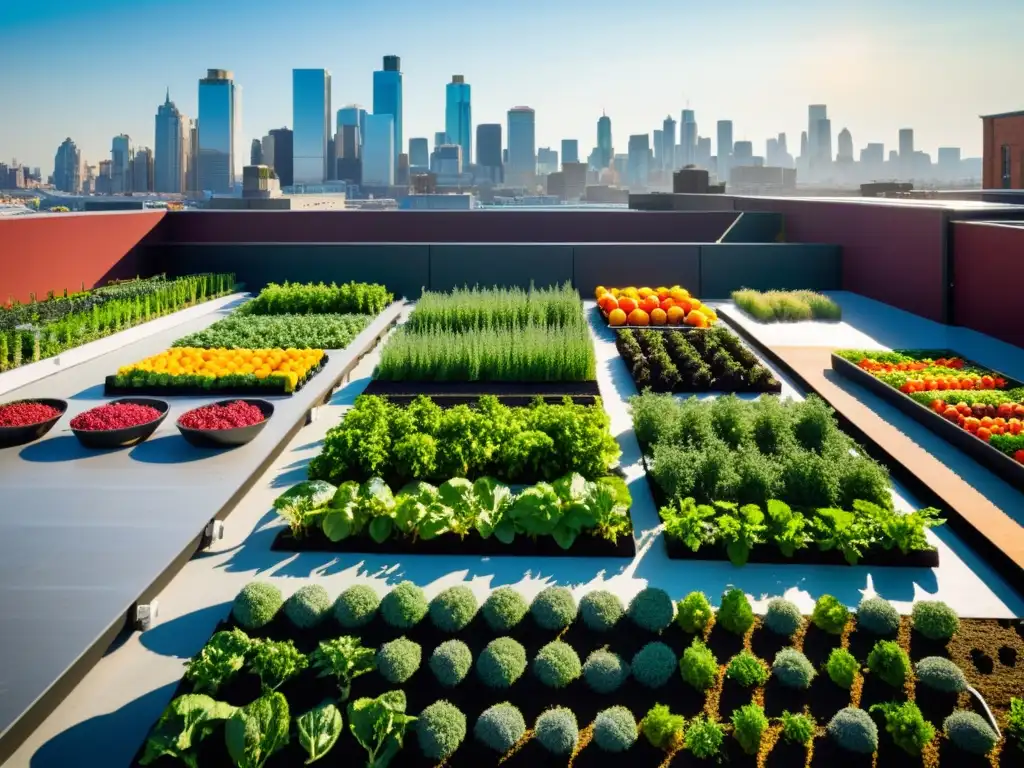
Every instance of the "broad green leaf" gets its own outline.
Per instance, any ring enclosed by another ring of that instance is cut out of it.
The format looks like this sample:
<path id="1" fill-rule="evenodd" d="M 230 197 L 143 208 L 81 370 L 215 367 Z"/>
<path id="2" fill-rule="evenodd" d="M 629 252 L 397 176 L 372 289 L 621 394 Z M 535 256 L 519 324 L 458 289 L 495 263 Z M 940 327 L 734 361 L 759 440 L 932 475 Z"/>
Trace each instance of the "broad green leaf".
<path id="1" fill-rule="evenodd" d="M 727 544 L 726 549 L 730 562 L 735 566 L 742 566 L 746 564 L 749 558 L 751 548 L 746 542 L 740 541 L 734 541 Z"/>
<path id="2" fill-rule="evenodd" d="M 197 768 L 197 756 L 195 751 L 199 743 L 214 731 L 219 721 L 226 720 L 234 714 L 235 707 L 215 700 L 205 694 L 186 694 L 171 701 L 148 737 L 141 765 L 148 765 L 164 755 L 177 758 L 192 768 Z"/>
<path id="3" fill-rule="evenodd" d="M 380 544 L 387 540 L 390 536 L 393 528 L 393 522 L 391 517 L 375 517 L 370 523 L 369 528 L 369 532 L 370 536 L 376 543 Z"/>
<path id="4" fill-rule="evenodd" d="M 360 487 L 359 496 L 359 506 L 370 519 L 384 515 L 390 515 L 394 508 L 395 502 L 393 495 L 388 485 L 380 477 L 375 477 L 368 480 Z"/>
<path id="5" fill-rule="evenodd" d="M 415 531 L 427 514 L 427 507 L 414 496 L 399 496 L 395 510 L 395 526 L 404 534 L 409 535 Z"/>
<path id="6" fill-rule="evenodd" d="M 280 509 L 301 504 L 307 509 L 311 509 L 323 506 L 329 503 L 337 492 L 337 488 L 332 484 L 322 480 L 312 480 L 297 484 L 279 496 L 273 503 L 274 509 Z"/>
<path id="7" fill-rule="evenodd" d="M 502 543 L 508 545 L 514 541 L 516 533 L 515 527 L 512 521 L 506 518 L 501 521 L 493 530 L 493 534 L 496 539 Z"/>
<path id="8" fill-rule="evenodd" d="M 421 481 L 415 481 L 407 484 L 401 488 L 395 496 L 396 501 L 400 501 L 403 497 L 412 497 L 426 506 L 437 499 L 438 491 L 436 487 L 428 483 Z"/>
<path id="9" fill-rule="evenodd" d="M 474 526 L 481 538 L 485 540 L 489 538 L 493 532 L 494 528 L 494 517 L 489 510 L 483 509 L 479 513 L 474 522 Z"/>
<path id="10" fill-rule="evenodd" d="M 563 507 L 561 520 L 558 526 L 568 528 L 578 533 L 586 529 L 592 528 L 595 524 L 597 520 L 594 510 L 586 503 L 581 501 L 571 503 Z"/>
<path id="11" fill-rule="evenodd" d="M 476 480 L 473 485 L 473 490 L 477 505 L 480 510 L 490 512 L 493 516 L 498 514 L 508 506 L 511 500 L 511 488 L 490 477 L 483 477 Z"/>
<path id="12" fill-rule="evenodd" d="M 523 491 L 516 499 L 509 513 L 518 528 L 528 535 L 535 537 L 540 536 L 550 535 L 553 531 L 560 518 L 560 507 L 559 500 L 552 487 L 546 483 L 540 483 Z"/>
<path id="13" fill-rule="evenodd" d="M 458 516 L 474 515 L 477 507 L 473 486 L 469 480 L 462 478 L 454 478 L 447 481 L 438 488 L 438 496 L 441 503 L 450 508 Z"/>
<path id="14" fill-rule="evenodd" d="M 318 760 L 331 750 L 337 741 L 342 731 L 342 715 L 336 706 L 330 701 L 325 702 L 297 718 L 296 723 L 300 743 L 310 756 L 304 764 L 310 764 Z"/>
<path id="15" fill-rule="evenodd" d="M 346 481 L 339 486 L 331 500 L 329 506 L 332 508 L 344 508 L 355 503 L 359 494 L 359 484 L 353 481 Z"/>
<path id="16" fill-rule="evenodd" d="M 560 501 L 565 504 L 577 501 L 582 501 L 588 490 L 588 484 L 585 478 L 576 472 L 555 480 L 552 486 Z"/>
<path id="17" fill-rule="evenodd" d="M 421 521 L 417 531 L 419 539 L 429 540 L 449 531 L 455 515 L 451 509 L 438 503 L 431 506 L 428 510 L 426 517 Z"/>
<path id="18" fill-rule="evenodd" d="M 343 540 L 356 533 L 356 523 L 353 505 L 349 504 L 346 508 L 330 508 L 324 515 L 321 521 L 322 530 L 329 540 L 336 543 Z"/>
<path id="19" fill-rule="evenodd" d="M 552 533 L 553 538 L 563 550 L 568 550 L 578 537 L 578 532 L 564 525 L 559 524 Z"/>
<path id="20" fill-rule="evenodd" d="M 225 739 L 229 754 L 238 768 L 262 768 L 271 755 L 287 745 L 289 740 L 290 718 L 288 704 L 284 696 L 277 691 L 261 697 L 250 704 L 235 711 L 225 724 Z"/>

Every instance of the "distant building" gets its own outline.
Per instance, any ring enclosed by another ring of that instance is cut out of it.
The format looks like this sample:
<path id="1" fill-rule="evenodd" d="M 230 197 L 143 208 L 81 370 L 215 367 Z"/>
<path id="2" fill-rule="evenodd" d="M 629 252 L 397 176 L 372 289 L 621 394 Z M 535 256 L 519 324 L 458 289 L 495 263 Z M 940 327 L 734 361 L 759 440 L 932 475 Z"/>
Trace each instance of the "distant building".
<path id="1" fill-rule="evenodd" d="M 711 152 L 711 137 L 698 137 L 694 156 L 692 164 L 700 168 L 709 169 L 712 155 Z"/>
<path id="2" fill-rule="evenodd" d="M 427 138 L 410 138 L 408 150 L 410 167 L 416 169 L 427 169 L 429 166 L 429 143 Z"/>
<path id="3" fill-rule="evenodd" d="M 76 194 L 82 191 L 82 164 L 80 152 L 76 145 L 70 138 L 66 138 L 59 147 L 55 156 L 53 180 L 54 185 L 57 190 Z"/>
<path id="4" fill-rule="evenodd" d="M 602 170 L 611 167 L 614 156 L 611 119 L 607 115 L 603 115 L 597 122 L 597 166 L 596 170 Z"/>
<path id="5" fill-rule="evenodd" d="M 131 164 L 133 157 L 132 141 L 128 135 L 122 134 L 117 136 L 112 140 L 111 151 L 111 194 L 123 194 L 132 190 Z"/>
<path id="6" fill-rule="evenodd" d="M 477 165 L 487 169 L 487 174 L 492 182 L 500 183 L 504 180 L 502 150 L 502 124 L 478 124 L 476 131 Z"/>
<path id="7" fill-rule="evenodd" d="M 753 144 L 749 141 L 736 141 L 733 147 L 733 160 L 732 167 L 744 167 L 754 165 Z"/>
<path id="8" fill-rule="evenodd" d="M 393 55 L 383 56 L 383 69 L 373 73 L 373 114 L 378 116 L 391 115 L 393 136 L 391 142 L 393 155 L 392 178 L 398 155 L 403 145 L 403 80 L 400 57 Z M 371 129 L 368 124 L 368 115 L 365 131 L 364 142 L 369 139 Z M 367 169 L 364 164 L 364 177 Z"/>
<path id="9" fill-rule="evenodd" d="M 264 165 L 263 156 L 262 143 L 260 139 L 253 139 L 250 151 L 250 165 L 255 166 Z"/>
<path id="10" fill-rule="evenodd" d="M 435 148 L 438 146 L 450 143 L 446 131 L 434 132 L 434 140 L 433 145 Z"/>
<path id="11" fill-rule="evenodd" d="M 700 165 L 697 155 L 698 137 L 698 127 L 696 122 L 694 110 L 684 109 L 681 114 L 680 135 L 681 156 L 676 159 L 676 166 L 683 167 L 690 165 Z"/>
<path id="12" fill-rule="evenodd" d="M 345 124 L 340 127 L 334 141 L 335 151 L 335 178 L 342 181 L 346 181 L 358 186 L 362 183 L 362 156 L 363 144 L 358 124 Z"/>
<path id="13" fill-rule="evenodd" d="M 586 187 L 588 167 L 586 163 L 571 162 L 569 163 L 563 162 L 561 171 L 547 175 L 547 191 L 549 195 L 557 195 L 562 201 L 578 201 L 586 195 Z"/>
<path id="14" fill-rule="evenodd" d="M 362 184 L 373 186 L 393 186 L 395 179 L 396 155 L 393 144 L 395 137 L 394 116 L 387 113 L 367 115 L 366 126 L 366 135 L 363 143 Z"/>
<path id="15" fill-rule="evenodd" d="M 274 161 L 275 157 L 274 146 L 274 137 L 269 133 L 261 139 L 261 153 L 262 163 L 271 169 L 275 169 Z"/>
<path id="16" fill-rule="evenodd" d="M 462 147 L 457 144 L 446 144 L 435 147 L 430 160 L 430 172 L 439 178 L 451 180 L 462 175 L 463 169 Z"/>
<path id="17" fill-rule="evenodd" d="M 168 88 L 165 97 L 165 102 L 158 108 L 155 120 L 154 173 L 154 191 L 162 193 L 182 193 L 187 191 L 187 175 L 189 159 L 191 154 L 190 139 L 190 120 L 178 110 L 174 102 L 170 101 Z"/>
<path id="18" fill-rule="evenodd" d="M 135 151 L 132 161 L 132 175 L 131 190 L 136 193 L 148 193 L 154 190 L 154 156 L 151 149 L 144 147 L 140 147 Z"/>
<path id="19" fill-rule="evenodd" d="M 662 156 L 661 164 L 662 168 L 669 172 L 673 171 L 676 167 L 677 163 L 675 156 L 676 138 L 676 121 L 670 116 L 666 116 L 662 128 L 662 144 L 660 152 Z"/>
<path id="20" fill-rule="evenodd" d="M 399 210 L 470 210 L 476 207 L 476 197 L 471 194 L 414 194 L 403 197 L 399 204 Z"/>
<path id="21" fill-rule="evenodd" d="M 939 175 L 947 179 L 955 178 L 960 175 L 961 157 L 961 150 L 957 147 L 940 147 L 938 150 L 937 162 Z"/>
<path id="22" fill-rule="evenodd" d="M 328 179 L 330 174 L 328 152 L 332 133 L 331 116 L 331 73 L 324 69 L 293 69 L 293 138 L 292 185 L 318 185 Z"/>
<path id="23" fill-rule="evenodd" d="M 471 89 L 463 75 L 453 75 L 451 82 L 446 85 L 445 131 L 450 143 L 459 145 L 462 149 L 462 156 L 466 164 L 471 163 L 472 153 Z"/>
<path id="24" fill-rule="evenodd" d="M 519 106 L 508 111 L 508 161 L 506 167 L 506 180 L 508 184 L 515 186 L 533 187 L 535 183 L 536 159 L 535 128 L 535 112 L 531 107 Z"/>
<path id="25" fill-rule="evenodd" d="M 553 173 L 558 171 L 558 152 L 546 147 L 542 147 L 537 150 L 537 174 L 543 176 Z"/>
<path id="26" fill-rule="evenodd" d="M 293 183 L 293 131 L 285 127 L 278 129 L 273 129 L 269 132 L 273 140 L 274 161 L 273 166 L 282 187 L 291 187 Z"/>
<path id="27" fill-rule="evenodd" d="M 854 161 L 854 152 L 852 135 L 848 129 L 844 128 L 839 134 L 837 139 L 838 149 L 837 162 L 844 164 L 852 164 Z"/>
<path id="28" fill-rule="evenodd" d="M 337 111 L 337 115 L 336 132 L 341 133 L 342 126 L 347 125 L 357 125 L 359 129 L 360 142 L 365 138 L 367 110 L 360 105 L 356 104 L 350 104 L 343 107 Z"/>
<path id="29" fill-rule="evenodd" d="M 236 184 L 237 142 L 241 121 L 241 88 L 234 83 L 232 71 L 209 68 L 206 77 L 199 80 L 198 158 L 198 189 L 218 193 L 230 193 Z"/>
<path id="30" fill-rule="evenodd" d="M 732 165 L 733 145 L 733 124 L 731 120 L 720 120 L 717 124 L 717 172 L 718 178 L 724 181 L 728 179 L 728 173 Z"/>
<path id="31" fill-rule="evenodd" d="M 1024 189 L 1024 111 L 1020 111 L 983 116 L 983 148 L 982 185 L 984 189 Z"/>
<path id="32" fill-rule="evenodd" d="M 861 172 L 862 177 L 870 178 L 874 178 L 882 175 L 885 163 L 885 157 L 884 144 L 880 143 L 869 143 L 861 152 L 860 158 Z"/>
<path id="33" fill-rule="evenodd" d="M 915 167 L 914 152 L 914 134 L 913 129 L 899 129 L 899 159 L 900 171 L 899 176 L 902 178 L 913 178 Z"/>
<path id="34" fill-rule="evenodd" d="M 574 139 L 563 139 L 561 142 L 561 161 L 563 165 L 570 163 L 574 164 L 579 162 L 579 158 L 578 141 Z"/>
<path id="35" fill-rule="evenodd" d="M 806 153 L 802 152 L 810 167 L 820 165 L 828 155 L 825 155 L 820 137 L 820 121 L 827 119 L 827 105 L 817 104 L 808 106 L 808 139 Z"/>
<path id="36" fill-rule="evenodd" d="M 626 178 L 630 187 L 645 188 L 649 180 L 650 138 L 649 133 L 641 135 L 630 135 L 628 145 L 628 162 Z"/>

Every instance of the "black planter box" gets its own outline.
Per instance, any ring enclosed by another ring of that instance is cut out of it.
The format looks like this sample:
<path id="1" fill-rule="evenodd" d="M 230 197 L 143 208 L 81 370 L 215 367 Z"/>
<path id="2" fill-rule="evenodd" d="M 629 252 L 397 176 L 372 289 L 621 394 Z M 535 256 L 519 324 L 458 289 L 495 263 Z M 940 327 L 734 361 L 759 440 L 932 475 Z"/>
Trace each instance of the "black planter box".
<path id="1" fill-rule="evenodd" d="M 143 386 L 121 386 L 116 384 L 116 375 L 105 377 L 104 396 L 125 396 L 144 395 L 164 397 L 202 397 L 217 395 L 238 397 L 271 396 L 289 396 L 299 391 L 325 367 L 329 359 L 325 353 L 318 365 L 309 371 L 305 379 L 299 382 L 293 392 L 286 392 L 283 385 L 242 387 L 238 386 L 224 387 L 212 386 L 208 388 L 193 385 L 187 386 L 161 385 Z"/>
<path id="2" fill-rule="evenodd" d="M 1019 490 L 1024 491 L 1024 466 L 958 425 L 947 420 L 939 414 L 837 354 L 833 353 L 831 357 L 832 367 L 835 372 L 862 385 L 874 394 L 881 398 L 967 454 L 976 461 Z M 1010 387 L 1022 386 L 1019 382 L 996 371 L 992 371 L 992 375 L 1004 378 Z M 965 363 L 989 370 L 986 366 L 982 366 L 965 359 Z M 941 392 L 936 391 L 936 398 L 941 399 Z"/>
<path id="3" fill-rule="evenodd" d="M 389 381 L 373 379 L 362 394 L 386 397 L 395 404 L 406 405 L 420 395 L 431 396 L 440 407 L 474 403 L 483 395 L 495 395 L 503 405 L 516 406 L 527 405 L 539 396 L 547 403 L 561 403 L 566 395 L 576 404 L 593 405 L 600 394 L 596 380 L 580 382 L 481 382 Z"/>

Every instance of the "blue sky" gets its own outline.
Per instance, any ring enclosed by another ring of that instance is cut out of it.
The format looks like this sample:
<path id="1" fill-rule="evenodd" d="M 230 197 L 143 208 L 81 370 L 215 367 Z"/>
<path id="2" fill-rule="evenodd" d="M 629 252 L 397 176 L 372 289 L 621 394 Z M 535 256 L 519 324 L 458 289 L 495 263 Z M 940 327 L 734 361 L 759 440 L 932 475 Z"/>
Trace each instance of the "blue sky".
<path id="1" fill-rule="evenodd" d="M 938 146 L 962 146 L 965 156 L 981 155 L 981 113 L 1024 109 L 1024 96 L 1017 84 L 1024 67 L 1024 0 L 775 0 L 629 0 L 494 0 L 484 3 L 459 2 L 318 0 L 264 1 L 69 0 L 64 3 L 24 3 L 0 1 L 0 157 L 50 169 L 58 143 L 70 135 L 91 163 L 109 156 L 110 138 L 125 131 L 137 145 L 153 146 L 155 111 L 167 88 L 184 113 L 197 115 L 197 81 L 208 68 L 231 68 L 243 89 L 244 143 L 274 127 L 291 124 L 291 68 L 324 66 L 332 72 L 334 108 L 353 101 L 370 107 L 372 73 L 385 53 L 401 55 L 405 82 L 405 137 L 429 136 L 444 126 L 444 85 L 459 72 L 473 87 L 473 122 L 505 122 L 506 109 L 523 103 L 536 109 L 538 146 L 557 146 L 561 138 L 578 138 L 583 155 L 596 143 L 596 121 L 604 108 L 612 119 L 615 149 L 625 151 L 629 134 L 649 132 L 688 105 L 696 111 L 700 135 L 715 136 L 714 121 L 733 119 L 736 140 L 748 139 L 763 154 L 765 139 L 785 130 L 792 148 L 798 147 L 809 103 L 827 103 L 834 133 L 850 128 L 856 151 L 872 140 L 894 149 L 900 127 L 914 127 L 917 147 L 935 155 Z"/>

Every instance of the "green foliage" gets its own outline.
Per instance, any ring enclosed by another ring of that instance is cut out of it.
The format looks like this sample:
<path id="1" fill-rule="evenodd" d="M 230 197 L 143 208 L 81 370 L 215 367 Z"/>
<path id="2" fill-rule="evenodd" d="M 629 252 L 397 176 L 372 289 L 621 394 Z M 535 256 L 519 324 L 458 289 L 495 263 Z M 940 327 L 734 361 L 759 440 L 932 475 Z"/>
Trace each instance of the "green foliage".
<path id="1" fill-rule="evenodd" d="M 332 607 L 332 602 L 326 590 L 320 584 L 309 584 L 298 589 L 284 604 L 283 608 L 285 616 L 299 629 L 310 629 L 320 624 L 330 612 Z"/>
<path id="2" fill-rule="evenodd" d="M 304 762 L 310 764 L 320 759 L 331 750 L 342 733 L 343 723 L 342 715 L 333 702 L 327 701 L 296 718 L 296 727 L 300 743 L 309 755 L 309 759 Z"/>
<path id="3" fill-rule="evenodd" d="M 477 613 L 478 603 L 471 589 L 463 585 L 457 585 L 444 590 L 431 601 L 429 607 L 431 622 L 442 631 L 450 633 L 458 632 L 467 626 Z"/>
<path id="4" fill-rule="evenodd" d="M 790 647 L 786 647 L 778 651 L 772 665 L 772 673 L 781 684 L 787 687 L 797 689 L 808 689 L 816 673 L 814 667 L 802 652 Z"/>
<path id="5" fill-rule="evenodd" d="M 914 605 L 911 613 L 913 629 L 931 640 L 942 641 L 950 640 L 959 628 L 959 619 L 956 613 L 946 604 L 940 601 L 918 601 Z"/>
<path id="6" fill-rule="evenodd" d="M 812 716 L 801 714 L 793 714 L 788 711 L 783 711 L 780 720 L 783 729 L 781 734 L 785 740 L 791 743 L 805 745 L 811 742 L 815 732 L 816 724 Z"/>
<path id="7" fill-rule="evenodd" d="M 826 663 L 826 671 L 830 679 L 839 687 L 850 690 L 860 671 L 860 664 L 853 655 L 846 648 L 833 648 Z"/>
<path id="8" fill-rule="evenodd" d="M 657 704 L 646 713 L 640 724 L 640 730 L 652 746 L 667 751 L 672 751 L 682 745 L 686 721 L 684 716 L 672 713 L 667 705 Z"/>
<path id="9" fill-rule="evenodd" d="M 343 592 L 335 602 L 333 610 L 334 617 L 341 627 L 348 629 L 358 628 L 369 624 L 376 615 L 380 605 L 380 598 L 375 589 L 367 585 L 354 585 Z"/>
<path id="10" fill-rule="evenodd" d="M 251 316 L 235 314 L 219 320 L 204 330 L 185 336 L 174 341 L 172 346 L 211 349 L 265 349 L 269 348 L 320 349 L 328 350 L 343 349 L 369 324 L 372 318 L 367 315 L 339 315 L 335 314 L 313 315 Z"/>
<path id="11" fill-rule="evenodd" d="M 381 675 L 389 682 L 396 684 L 403 684 L 419 669 L 422 659 L 422 650 L 419 644 L 402 637 L 388 642 L 381 646 L 376 652 L 376 666 Z"/>
<path id="12" fill-rule="evenodd" d="M 575 620 L 577 612 L 577 605 L 569 588 L 552 586 L 544 589 L 535 597 L 530 606 L 531 615 L 541 628 L 552 631 L 559 631 L 567 627 Z"/>
<path id="13" fill-rule="evenodd" d="M 572 646 L 558 639 L 542 647 L 535 658 L 533 664 L 533 671 L 537 678 L 545 685 L 552 688 L 563 688 L 581 676 L 582 666 L 579 658 Z"/>
<path id="14" fill-rule="evenodd" d="M 545 711 L 537 718 L 534 728 L 534 736 L 545 749 L 552 754 L 562 756 L 572 755 L 578 742 L 579 733 L 576 717 L 570 709 L 563 707 L 556 707 Z"/>
<path id="15" fill-rule="evenodd" d="M 900 703 L 890 703 L 876 704 L 870 707 L 869 712 L 879 712 L 884 716 L 886 723 L 886 730 L 892 737 L 895 744 L 909 754 L 913 756 L 920 755 L 924 747 L 931 742 L 935 735 L 935 730 L 931 723 L 925 720 L 918 706 L 911 701 Z"/>
<path id="16" fill-rule="evenodd" d="M 654 632 L 659 632 L 667 628 L 672 622 L 674 615 L 674 605 L 667 592 L 659 588 L 648 587 L 643 589 L 631 600 L 628 610 L 629 616 L 638 627 Z"/>
<path id="17" fill-rule="evenodd" d="M 506 632 L 518 625 L 529 609 L 528 604 L 519 592 L 510 587 L 501 587 L 491 592 L 484 604 L 481 611 L 485 620 L 490 628 L 496 632 Z"/>
<path id="18" fill-rule="evenodd" d="M 1005 730 L 1009 738 L 1016 743 L 1017 749 L 1024 752 L 1024 699 L 1017 697 L 1011 697 L 1009 710 Z"/>
<path id="19" fill-rule="evenodd" d="M 842 315 L 841 307 L 830 298 L 822 294 L 806 290 L 796 291 L 771 291 L 763 292 L 750 289 L 743 289 L 732 292 L 732 299 L 736 306 L 763 323 L 820 320 L 839 321 Z"/>
<path id="20" fill-rule="evenodd" d="M 584 680 L 593 691 L 604 694 L 617 690 L 628 677 L 630 673 L 630 669 L 627 663 L 617 654 L 605 648 L 594 651 L 589 655 L 582 669 Z"/>
<path id="21" fill-rule="evenodd" d="M 691 634 L 702 633 L 715 614 L 704 592 L 691 592 L 682 599 L 677 605 L 676 622 L 683 631 Z"/>
<path id="22" fill-rule="evenodd" d="M 198 768 L 198 743 L 211 735 L 220 723 L 233 715 L 235 708 L 228 704 L 216 701 L 207 695 L 194 693 L 180 696 L 170 702 L 149 734 L 140 764 L 149 765 L 164 756 L 178 759 L 190 768 Z"/>
<path id="23" fill-rule="evenodd" d="M 338 490 L 334 485 L 321 480 L 300 482 L 280 495 L 272 504 L 281 517 L 289 526 L 293 538 L 299 539 L 305 536 L 311 524 L 316 520 L 321 509 L 331 501 Z"/>
<path id="24" fill-rule="evenodd" d="M 400 629 L 408 629 L 419 623 L 428 612 L 428 604 L 422 590 L 410 581 L 403 581 L 386 594 L 380 605 L 380 612 L 383 619 L 389 626 Z"/>
<path id="25" fill-rule="evenodd" d="M 803 619 L 798 606 L 794 603 L 783 598 L 774 598 L 769 601 L 763 621 L 765 626 L 774 633 L 786 637 L 790 637 L 798 631 L 802 624 Z"/>
<path id="26" fill-rule="evenodd" d="M 680 672 L 683 680 L 697 690 L 706 690 L 712 687 L 717 680 L 719 668 L 717 660 L 713 652 L 698 638 L 694 638 L 691 644 L 684 652 L 679 664 Z"/>
<path id="27" fill-rule="evenodd" d="M 551 327 L 586 327 L 579 293 L 567 282 L 560 286 L 527 289 L 514 288 L 457 288 L 449 293 L 426 291 L 422 293 L 406 323 L 414 332 L 437 331 L 467 332 L 498 329 L 516 330 L 531 325 L 543 325 Z"/>
<path id="28" fill-rule="evenodd" d="M 812 623 L 821 630 L 834 635 L 841 635 L 849 618 L 849 612 L 845 605 L 833 596 L 825 594 L 818 598 L 811 616 Z"/>
<path id="29" fill-rule="evenodd" d="M 731 718 L 734 729 L 733 734 L 746 754 L 754 755 L 758 753 L 763 734 L 768 726 L 768 720 L 762 707 L 753 702 L 734 711 Z"/>
<path id="30" fill-rule="evenodd" d="M 897 688 L 901 687 L 909 674 L 911 669 L 910 661 L 906 652 L 895 641 L 879 640 L 868 655 L 867 663 L 868 669 L 886 683 Z"/>
<path id="31" fill-rule="evenodd" d="M 880 597 L 876 596 L 863 600 L 858 607 L 856 617 L 858 630 L 865 630 L 870 633 L 885 637 L 895 635 L 899 629 L 900 621 L 899 614 L 890 602 Z"/>
<path id="32" fill-rule="evenodd" d="M 283 605 L 284 599 L 279 589 L 274 585 L 267 582 L 250 582 L 237 594 L 232 607 L 232 617 L 243 628 L 250 631 L 255 630 L 267 625 L 276 615 Z"/>
<path id="33" fill-rule="evenodd" d="M 720 607 L 717 614 L 716 623 L 722 626 L 725 630 L 737 635 L 743 636 L 753 626 L 754 620 L 753 610 L 744 592 L 736 587 L 723 593 Z"/>
<path id="34" fill-rule="evenodd" d="M 827 733 L 840 748 L 853 753 L 869 755 L 875 752 L 878 747 L 878 733 L 876 725 L 865 710 L 852 707 L 847 707 L 836 713 L 826 727 Z"/>
<path id="35" fill-rule="evenodd" d="M 917 682 L 930 689 L 942 692 L 957 693 L 967 690 L 968 682 L 964 673 L 958 666 L 947 658 L 934 656 L 923 658 L 915 664 L 915 673 Z"/>
<path id="36" fill-rule="evenodd" d="M 217 631 L 198 654 L 186 663 L 185 678 L 193 682 L 193 692 L 215 694 L 223 684 L 233 677 L 242 669 L 253 642 L 242 630 L 236 628 L 229 631 Z"/>
<path id="37" fill-rule="evenodd" d="M 583 622 L 589 629 L 600 632 L 607 632 L 614 628 L 625 612 L 621 600 L 615 594 L 605 590 L 594 590 L 584 595 L 579 604 L 579 613 Z"/>
<path id="38" fill-rule="evenodd" d="M 314 668 L 318 670 L 318 677 L 335 679 L 339 687 L 341 701 L 346 701 L 350 694 L 352 680 L 356 677 L 369 672 L 375 668 L 375 654 L 374 649 L 363 647 L 361 639 L 351 636 L 344 636 L 339 638 L 320 642 L 316 651 L 312 653 L 310 659 Z"/>
<path id="39" fill-rule="evenodd" d="M 480 654 L 476 663 L 476 671 L 482 682 L 490 688 L 507 688 L 520 678 L 527 666 L 527 657 L 526 652 L 522 645 L 510 637 L 502 637 L 491 641 Z"/>
<path id="40" fill-rule="evenodd" d="M 251 703 L 234 711 L 225 724 L 225 739 L 228 752 L 237 768 L 261 768 L 272 755 L 287 745 L 289 741 L 290 717 L 288 703 L 282 694 L 274 692 L 263 696 Z"/>
<path id="41" fill-rule="evenodd" d="M 463 681 L 472 666 L 472 654 L 469 648 L 464 642 L 457 640 L 448 640 L 436 647 L 428 662 L 431 670 L 440 684 L 447 687 L 454 687 Z"/>
<path id="42" fill-rule="evenodd" d="M 526 730 L 526 723 L 521 711 L 510 703 L 504 702 L 490 707 L 480 715 L 474 727 L 474 735 L 478 741 L 502 755 L 508 752 L 522 737 Z"/>
<path id="43" fill-rule="evenodd" d="M 959 710 L 954 712 L 945 719 L 943 726 L 946 735 L 952 742 L 965 751 L 979 755 L 986 755 L 993 749 L 998 740 L 998 736 L 987 721 L 977 713 L 968 711 Z"/>
<path id="44" fill-rule="evenodd" d="M 731 563 L 736 566 L 746 565 L 753 547 L 764 543 L 767 528 L 764 524 L 764 515 L 756 504 L 748 504 L 738 507 L 734 502 L 719 502 L 714 505 L 723 512 L 716 518 L 717 538 L 725 545 L 727 554 Z"/>
<path id="45" fill-rule="evenodd" d="M 259 677 L 264 694 L 275 691 L 280 685 L 306 668 L 309 662 L 306 656 L 296 649 L 293 641 L 252 640 L 248 658 L 248 668 Z"/>
<path id="46" fill-rule="evenodd" d="M 282 285 L 270 282 L 256 298 L 244 304 L 236 313 L 243 315 L 344 314 L 379 314 L 394 298 L 383 285 L 351 282 L 338 285 L 286 283 Z"/>
<path id="47" fill-rule="evenodd" d="M 691 752 L 695 758 L 702 759 L 716 758 L 720 755 L 725 735 L 725 731 L 722 725 L 710 719 L 703 715 L 699 715 L 691 721 L 685 732 L 684 741 L 687 750 Z"/>
<path id="48" fill-rule="evenodd" d="M 356 740 L 368 753 L 367 768 L 386 768 L 395 755 L 402 749 L 406 730 L 417 718 L 407 715 L 406 710 L 407 702 L 403 691 L 398 690 L 385 693 L 374 699 L 360 698 L 349 704 L 348 713 L 349 728 Z"/>
<path id="49" fill-rule="evenodd" d="M 726 670 L 726 677 L 734 681 L 746 689 L 763 685 L 769 677 L 769 671 L 767 665 L 748 650 L 744 650 L 732 658 Z"/>
<path id="50" fill-rule="evenodd" d="M 426 707 L 420 714 L 415 725 L 418 742 L 422 753 L 428 758 L 442 762 L 446 760 L 454 753 L 464 740 L 466 735 L 466 717 L 456 706 L 445 700 L 440 700 Z"/>
<path id="51" fill-rule="evenodd" d="M 643 686 L 649 688 L 658 688 L 665 685 L 677 668 L 677 658 L 669 646 L 661 642 L 649 642 L 633 656 L 630 666 L 634 679 Z"/>
<path id="52" fill-rule="evenodd" d="M 593 723 L 593 740 L 600 749 L 607 752 L 618 753 L 628 750 L 636 741 L 638 737 L 638 728 L 634 717 L 630 710 L 622 706 L 613 706 L 598 713 Z"/>

